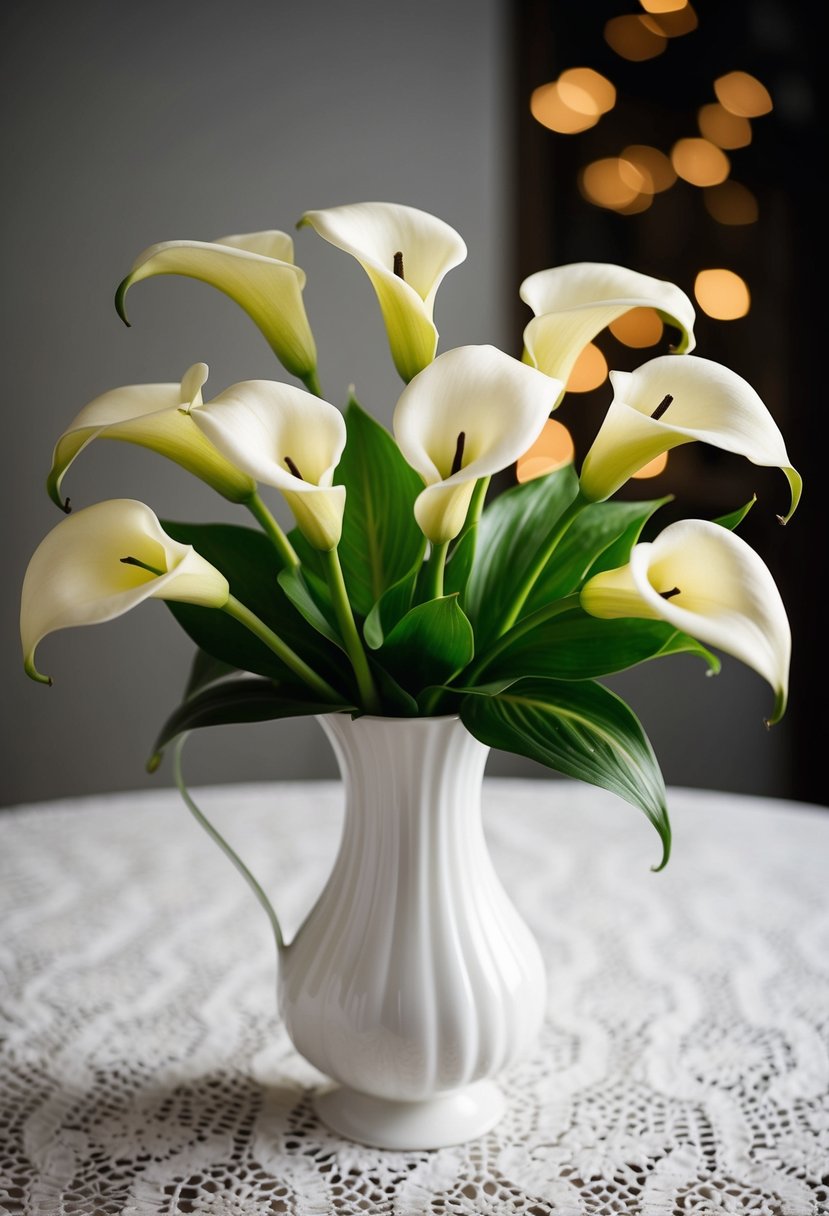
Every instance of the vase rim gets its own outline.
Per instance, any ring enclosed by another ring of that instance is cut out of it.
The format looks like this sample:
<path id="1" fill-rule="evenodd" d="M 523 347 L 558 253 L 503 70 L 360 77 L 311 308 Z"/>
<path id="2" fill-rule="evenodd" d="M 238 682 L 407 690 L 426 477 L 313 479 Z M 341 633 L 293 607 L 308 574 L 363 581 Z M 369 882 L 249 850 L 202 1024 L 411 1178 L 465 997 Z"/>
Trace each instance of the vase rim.
<path id="1" fill-rule="evenodd" d="M 459 714 L 432 715 L 422 715 L 405 717 L 401 716 L 361 714 L 356 718 L 346 712 L 333 710 L 328 713 L 314 715 L 319 718 L 337 717 L 342 718 L 348 717 L 355 722 L 361 721 L 395 723 L 461 721 Z"/>

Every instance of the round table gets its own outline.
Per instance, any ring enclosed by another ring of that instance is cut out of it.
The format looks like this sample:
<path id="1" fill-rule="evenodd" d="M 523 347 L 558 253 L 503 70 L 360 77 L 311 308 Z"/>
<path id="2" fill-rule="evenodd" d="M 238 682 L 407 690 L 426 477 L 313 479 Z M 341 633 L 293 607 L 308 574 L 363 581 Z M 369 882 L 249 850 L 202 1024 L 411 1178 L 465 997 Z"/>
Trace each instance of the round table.
<path id="1" fill-rule="evenodd" d="M 637 811 L 607 792 L 568 781 L 487 779 L 484 786 L 485 828 L 502 881 L 538 938 L 550 975 L 547 1020 L 534 1053 L 500 1077 L 509 1106 L 497 1129 L 468 1145 L 428 1152 L 398 1153 L 360 1147 L 328 1132 L 312 1114 L 311 1093 L 325 1080 L 294 1051 L 276 1015 L 276 957 L 268 923 L 247 887 L 170 789 L 28 806 L 0 812 L 0 1211 L 11 1213 L 84 1216 L 205 1213 L 217 1216 L 353 1213 L 458 1216 L 687 1216 L 806 1216 L 829 1212 L 829 815 L 820 807 L 713 792 L 670 790 L 675 855 L 664 873 L 650 873 L 659 853 L 657 836 Z M 343 797 L 335 781 L 213 787 L 196 791 L 196 799 L 270 892 L 288 932 L 298 926 L 324 881 L 337 847 Z"/>

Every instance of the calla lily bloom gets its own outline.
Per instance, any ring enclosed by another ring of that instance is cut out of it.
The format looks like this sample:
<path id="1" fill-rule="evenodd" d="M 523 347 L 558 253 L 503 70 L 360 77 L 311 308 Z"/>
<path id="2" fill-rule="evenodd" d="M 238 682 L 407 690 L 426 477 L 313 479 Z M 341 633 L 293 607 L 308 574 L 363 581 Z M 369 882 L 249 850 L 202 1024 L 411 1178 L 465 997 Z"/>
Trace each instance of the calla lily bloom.
<path id="1" fill-rule="evenodd" d="M 48 492 L 57 505 L 67 508 L 62 495 L 62 480 L 68 468 L 80 452 L 95 438 L 119 439 L 149 448 L 171 459 L 206 482 L 232 502 L 245 502 L 256 490 L 255 482 L 230 463 L 206 438 L 192 420 L 188 409 L 202 401 L 202 389 L 209 371 L 204 363 L 192 365 L 179 384 L 170 383 L 125 386 L 104 393 L 85 406 L 58 440 L 47 482 Z"/>
<path id="2" fill-rule="evenodd" d="M 258 327 L 285 368 L 313 388 L 316 382 L 316 348 L 302 299 L 302 290 L 306 281 L 305 273 L 294 264 L 293 242 L 290 236 L 277 230 L 222 237 L 213 242 L 178 240 L 152 245 L 140 254 L 116 291 L 116 307 L 122 319 L 129 325 L 125 309 L 125 298 L 131 284 L 159 274 L 177 274 L 197 279 L 216 287 L 242 307 Z"/>
<path id="3" fill-rule="evenodd" d="M 465 346 L 445 352 L 410 382 L 398 400 L 393 419 L 394 433 L 401 452 L 427 485 L 415 502 L 415 516 L 422 531 L 433 544 L 441 544 L 455 537 L 462 529 L 476 481 L 509 467 L 533 444 L 543 428 L 562 385 L 491 346 Z"/>
<path id="4" fill-rule="evenodd" d="M 39 682 L 52 683 L 34 665 L 35 648 L 46 635 L 61 628 L 99 623 L 118 617 L 149 598 L 173 600 L 221 609 L 228 601 L 229 587 L 226 578 L 189 545 L 178 543 L 165 533 L 153 511 L 140 501 L 124 499 L 100 502 L 65 518 L 45 537 L 32 556 L 23 582 L 20 624 L 26 674 Z"/>
<path id="5" fill-rule="evenodd" d="M 732 655 L 765 677 L 775 692 L 775 706 L 769 722 L 778 722 L 786 707 L 791 641 L 789 622 L 777 587 L 765 563 L 746 542 L 726 528 L 708 521 L 684 520 L 668 526 L 653 542 L 634 545 L 628 565 L 599 573 L 586 583 L 580 594 L 581 605 L 590 614 L 601 618 L 633 617 L 662 620 L 705 643 Z"/>
<path id="6" fill-rule="evenodd" d="M 326 551 L 335 547 L 340 539 L 346 492 L 344 485 L 333 486 L 333 474 L 345 447 L 346 431 L 343 415 L 332 405 L 296 387 L 258 379 L 233 385 L 206 404 L 193 406 L 191 416 L 210 441 L 236 465 L 257 480 L 277 488 L 286 499 L 304 536 L 314 547 Z"/>
<path id="7" fill-rule="evenodd" d="M 466 245 L 458 233 L 443 221 L 427 213 L 408 206 L 374 202 L 305 212 L 298 226 L 308 225 L 331 244 L 355 257 L 366 271 L 376 292 L 386 327 L 394 364 L 406 383 L 434 359 L 439 334 L 433 322 L 433 309 L 436 292 L 446 273 L 466 259 Z"/>
<path id="8" fill-rule="evenodd" d="M 695 311 L 690 299 L 674 284 L 613 264 L 580 262 L 540 271 L 525 279 L 520 288 L 520 298 L 531 307 L 535 315 L 524 330 L 525 361 L 565 384 L 581 351 L 601 331 L 631 309 L 645 307 L 654 308 L 668 324 L 680 330 L 681 336 L 675 353 L 689 353 L 695 346 L 693 331 Z"/>
<path id="9" fill-rule="evenodd" d="M 796 508 L 801 492 L 801 477 L 791 465 L 781 433 L 764 403 L 748 382 L 722 364 L 692 356 L 679 359 L 669 355 L 653 359 L 631 373 L 615 371 L 610 373 L 615 397 L 585 459 L 580 478 L 581 495 L 594 502 L 608 498 L 638 470 L 661 453 L 696 439 L 743 456 L 756 465 L 781 467 L 789 482 L 791 494 L 790 510 L 780 521 L 787 522 Z"/>

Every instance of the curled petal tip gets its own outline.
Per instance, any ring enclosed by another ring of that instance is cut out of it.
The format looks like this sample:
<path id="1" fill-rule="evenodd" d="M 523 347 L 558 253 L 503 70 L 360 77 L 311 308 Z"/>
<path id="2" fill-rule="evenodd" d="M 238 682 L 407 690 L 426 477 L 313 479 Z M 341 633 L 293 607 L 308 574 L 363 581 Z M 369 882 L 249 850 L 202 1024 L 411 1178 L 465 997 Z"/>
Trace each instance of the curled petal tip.
<path id="1" fill-rule="evenodd" d="M 34 681 L 51 687 L 53 683 L 52 677 L 43 674 L 38 671 L 34 665 L 33 655 L 29 655 L 24 662 L 24 669 L 27 675 Z"/>
<path id="2" fill-rule="evenodd" d="M 121 320 L 127 327 L 131 327 L 131 323 L 128 318 L 125 306 L 125 299 L 131 276 L 127 275 L 121 282 L 116 290 L 115 297 L 115 304 L 116 310 Z"/>
<path id="3" fill-rule="evenodd" d="M 146 762 L 145 768 L 148 774 L 152 774 L 156 772 L 160 765 L 164 754 L 160 751 L 156 751 L 150 756 Z"/>

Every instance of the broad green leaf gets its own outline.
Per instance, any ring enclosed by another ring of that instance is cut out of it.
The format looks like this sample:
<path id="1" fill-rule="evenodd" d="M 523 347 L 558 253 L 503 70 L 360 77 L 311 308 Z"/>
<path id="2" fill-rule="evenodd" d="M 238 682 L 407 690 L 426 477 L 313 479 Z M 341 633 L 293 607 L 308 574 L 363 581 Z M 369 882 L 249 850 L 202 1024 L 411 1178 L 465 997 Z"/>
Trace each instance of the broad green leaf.
<path id="1" fill-rule="evenodd" d="M 576 590 L 590 573 L 624 564 L 645 523 L 657 508 L 670 500 L 663 498 L 645 502 L 604 502 L 591 504 L 578 515 L 558 544 L 549 562 L 530 593 L 521 614 L 525 617 Z"/>
<path id="2" fill-rule="evenodd" d="M 361 615 L 366 616 L 384 591 L 406 575 L 423 554 L 425 540 L 414 518 L 414 501 L 423 488 L 421 480 L 405 461 L 391 435 L 352 399 L 345 413 L 348 436 L 346 446 L 335 474 L 335 482 L 346 486 L 347 494 L 342 537 L 338 551 L 352 608 Z"/>
<path id="3" fill-rule="evenodd" d="M 664 782 L 655 755 L 639 721 L 624 701 L 601 685 L 591 681 L 574 683 L 543 679 L 521 679 L 501 693 L 490 696 L 468 696 L 461 704 L 461 718 L 471 733 L 484 744 L 529 757 L 564 775 L 606 788 L 642 810 L 659 833 L 663 849 L 660 870 L 669 858 L 671 837 Z"/>
<path id="4" fill-rule="evenodd" d="M 475 558 L 477 544 L 478 524 L 473 524 L 461 536 L 454 548 L 445 567 L 444 578 L 444 591 L 446 595 L 457 593 L 462 608 L 465 601 L 466 589 Z"/>
<path id="5" fill-rule="evenodd" d="M 208 525 L 163 521 L 164 530 L 176 540 L 190 544 L 227 577 L 232 593 L 299 654 L 317 673 L 344 690 L 351 687 L 350 668 L 340 651 L 308 625 L 291 603 L 276 579 L 282 564 L 269 539 L 262 533 L 233 525 L 215 524 Z M 296 682 L 296 677 L 258 638 L 223 612 L 189 604 L 168 601 L 167 605 L 178 622 L 196 644 L 213 656 L 240 670 L 282 681 Z"/>
<path id="6" fill-rule="evenodd" d="M 501 678 L 534 676 L 564 680 L 585 680 L 618 672 L 651 659 L 684 652 L 695 654 L 707 663 L 711 675 L 720 670 L 720 660 L 700 643 L 665 622 L 642 619 L 624 618 L 606 620 L 594 617 L 577 608 L 575 610 L 542 622 L 522 633 L 516 628 L 514 641 L 506 634 L 501 642 L 508 644 L 482 669 L 481 679 L 486 682 Z"/>
<path id="7" fill-rule="evenodd" d="M 553 531 L 560 517 L 578 494 L 578 482 L 571 465 L 560 470 L 509 489 L 486 506 L 479 522 L 476 559 L 467 585 L 464 606 L 474 628 L 477 647 L 481 650 L 495 639 L 522 583 Z"/>
<path id="8" fill-rule="evenodd" d="M 458 603 L 457 596 L 453 595 L 427 601 L 411 609 L 391 631 L 375 657 L 407 691 L 415 694 L 428 685 L 444 683 L 469 663 L 474 655 L 474 639 L 471 624 Z"/>
<path id="9" fill-rule="evenodd" d="M 411 608 L 420 568 L 420 563 L 390 587 L 380 596 L 365 619 L 363 631 L 365 640 L 370 649 L 376 650 L 381 647 L 386 635 L 392 630 Z"/>
<path id="10" fill-rule="evenodd" d="M 418 716 L 419 712 L 418 701 L 396 681 L 391 674 L 379 665 L 374 659 L 373 655 L 369 655 L 369 665 L 381 698 L 383 715 L 393 717 L 409 717 Z"/>
<path id="11" fill-rule="evenodd" d="M 237 670 L 229 664 L 212 656 L 202 649 L 197 647 L 194 654 L 187 684 L 185 688 L 184 698 L 187 699 L 203 689 Z"/>
<path id="12" fill-rule="evenodd" d="M 758 499 L 754 494 L 751 499 L 743 506 L 732 512 L 717 518 L 713 521 L 729 530 L 734 531 L 745 518 Z"/>
<path id="13" fill-rule="evenodd" d="M 331 705 L 316 701 L 295 686 L 279 686 L 269 680 L 249 677 L 242 677 L 209 687 L 182 702 L 166 721 L 157 738 L 149 765 L 153 769 L 158 766 L 163 749 L 180 734 L 195 729 L 210 726 L 256 722 L 281 718 L 331 713 Z M 354 707 L 346 707 L 346 712 L 351 712 Z"/>
<path id="14" fill-rule="evenodd" d="M 335 645 L 344 650 L 342 641 L 336 628 L 327 617 L 310 587 L 311 574 L 306 576 L 301 569 L 297 570 L 285 568 L 277 575 L 280 587 L 297 610 L 312 627 Z"/>

